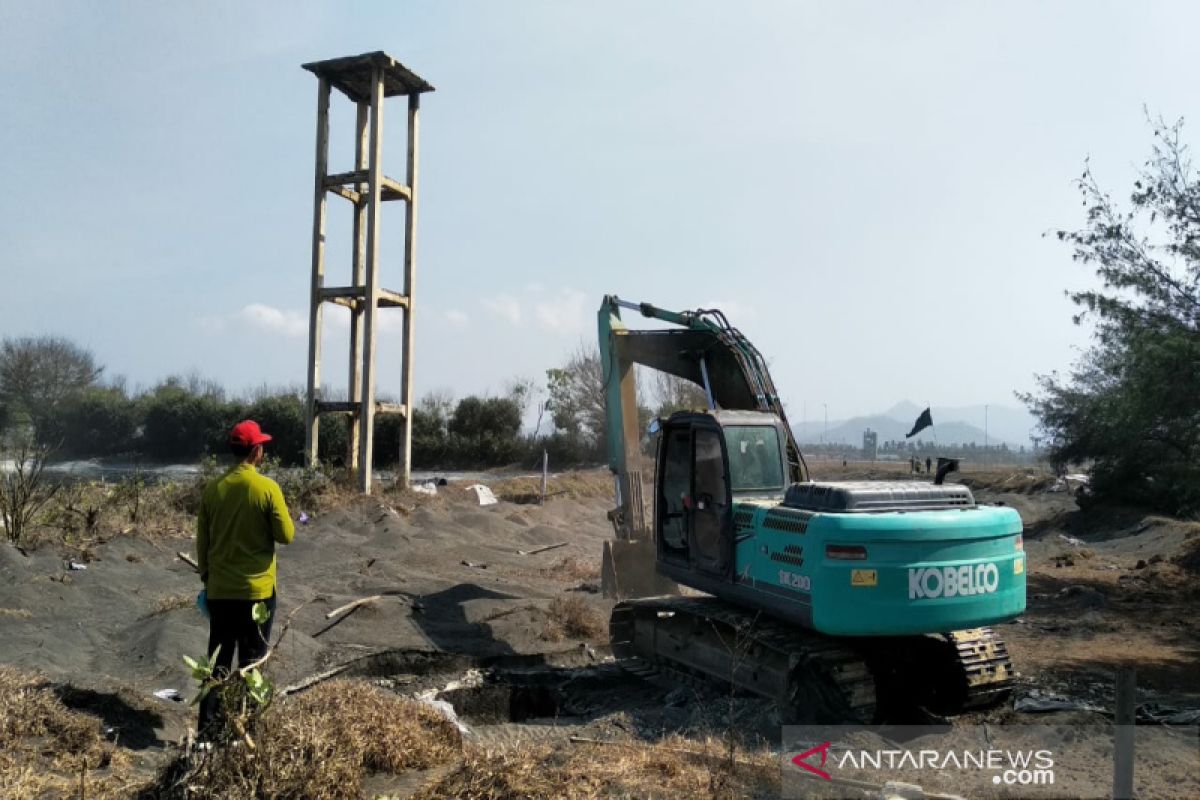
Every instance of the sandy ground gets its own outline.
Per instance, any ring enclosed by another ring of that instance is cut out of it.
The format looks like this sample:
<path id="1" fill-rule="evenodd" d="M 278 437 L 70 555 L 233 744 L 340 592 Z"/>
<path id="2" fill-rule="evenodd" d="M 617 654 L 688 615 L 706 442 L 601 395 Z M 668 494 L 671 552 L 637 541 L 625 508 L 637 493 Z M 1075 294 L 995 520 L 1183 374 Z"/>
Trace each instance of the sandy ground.
<path id="1" fill-rule="evenodd" d="M 363 499 L 299 525 L 294 545 L 279 550 L 279 625 L 292 621 L 271 669 L 278 685 L 290 684 L 339 664 L 353 664 L 346 672 L 407 693 L 438 689 L 482 742 L 500 746 L 530 740 L 564 741 L 571 735 L 599 738 L 649 738 L 672 732 L 704 734 L 733 722 L 746 742 L 778 736 L 778 720 L 766 704 L 750 699 L 731 700 L 722 689 L 660 687 L 631 678 L 607 661 L 604 627 L 609 605 L 597 592 L 600 543 L 610 535 L 606 476 L 598 472 L 581 481 L 593 490 L 552 497 L 545 506 L 507 502 L 480 508 L 473 494 L 453 482 L 435 498 Z M 1195 574 L 1172 562 L 1200 538 L 1200 526 L 1123 510 L 1078 511 L 1070 494 L 1044 491 L 1045 482 L 966 474 L 980 501 L 1011 504 L 1025 519 L 1030 582 L 1028 614 L 1002 629 L 1021 675 L 1017 697 L 1056 697 L 1103 709 L 1112 708 L 1113 670 L 1122 665 L 1137 666 L 1140 702 L 1175 708 L 1200 708 L 1200 591 Z M 203 654 L 207 625 L 192 603 L 200 583 L 191 568 L 174 554 L 192 549 L 188 538 L 145 538 L 134 532 L 94 547 L 86 570 L 72 570 L 50 545 L 26 555 L 0 544 L 0 662 L 40 671 L 72 687 L 67 703 L 96 715 L 148 772 L 166 759 L 194 719 L 186 704 L 155 698 L 153 691 L 174 688 L 189 698 L 194 688 L 180 656 Z M 552 602 L 576 598 L 597 629 L 581 639 L 566 632 Z M 1084 712 L 1020 714 L 1007 707 L 965 721 L 1046 723 Z M 354 599 L 377 594 L 384 598 L 331 621 L 325 614 Z M 396 779 L 379 779 L 372 790 L 397 790 Z M 564 546 L 532 555 L 520 553 L 558 543 Z"/>

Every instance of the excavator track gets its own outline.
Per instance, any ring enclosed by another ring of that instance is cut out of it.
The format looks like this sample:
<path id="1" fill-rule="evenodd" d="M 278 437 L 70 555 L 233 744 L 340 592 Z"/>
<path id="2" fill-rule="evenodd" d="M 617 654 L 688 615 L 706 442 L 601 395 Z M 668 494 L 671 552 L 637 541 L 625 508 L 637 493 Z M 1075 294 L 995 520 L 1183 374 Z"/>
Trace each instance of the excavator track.
<path id="1" fill-rule="evenodd" d="M 614 609 L 609 625 L 613 651 L 620 664 L 632 673 L 650 679 L 690 682 L 698 679 L 723 681 L 776 701 L 786 716 L 807 722 L 872 721 L 876 712 L 875 683 L 865 658 L 838 640 L 784 624 L 766 616 L 742 611 L 712 597 L 659 597 L 620 602 Z"/>
<path id="2" fill-rule="evenodd" d="M 850 640 L 827 636 L 734 607 L 712 597 L 657 597 L 621 602 L 614 607 L 609 627 L 614 656 L 625 669 L 644 678 L 674 685 L 717 679 L 778 702 L 785 719 L 801 722 L 872 722 L 895 713 L 898 707 L 915 705 L 944 716 L 994 706 L 1010 696 L 1015 674 L 1003 640 L 988 627 L 921 636 Z"/>
<path id="3" fill-rule="evenodd" d="M 959 711 L 992 707 L 1004 701 L 1010 696 L 1014 684 L 1015 674 L 1005 643 L 991 628 L 976 628 L 943 634 L 944 641 L 954 649 L 957 667 L 966 685 L 963 699 L 958 705 Z"/>

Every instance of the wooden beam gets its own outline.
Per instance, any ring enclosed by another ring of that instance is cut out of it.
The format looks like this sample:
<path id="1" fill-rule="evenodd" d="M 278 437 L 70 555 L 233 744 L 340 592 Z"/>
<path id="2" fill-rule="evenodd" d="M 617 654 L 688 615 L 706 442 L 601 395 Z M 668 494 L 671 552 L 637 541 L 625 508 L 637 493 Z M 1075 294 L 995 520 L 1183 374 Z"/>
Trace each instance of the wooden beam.
<path id="1" fill-rule="evenodd" d="M 328 186 L 327 190 L 332 193 L 342 197 L 357 205 L 361 203 L 361 196 L 358 192 L 339 185 L 337 186 Z"/>
<path id="2" fill-rule="evenodd" d="M 327 190 L 341 194 L 337 190 L 348 185 L 359 184 L 369 184 L 370 169 L 360 169 L 354 171 L 329 175 L 323 183 Z M 386 176 L 380 175 L 382 201 L 401 200 L 410 200 L 411 195 L 410 187 Z M 367 202 L 366 198 L 359 196 L 355 202 Z"/>
<path id="3" fill-rule="evenodd" d="M 410 191 L 405 210 L 404 291 L 406 298 L 401 369 L 401 404 L 411 408 L 413 388 L 413 363 L 415 354 L 414 337 L 414 310 L 417 203 L 419 143 L 419 113 L 420 93 L 412 93 L 408 99 L 407 162 L 407 181 Z M 411 478 L 412 415 L 406 415 L 401 433 L 400 452 L 400 462 L 397 481 L 401 488 L 408 488 Z"/>
<path id="4" fill-rule="evenodd" d="M 382 188 L 382 142 L 384 85 L 382 69 L 376 66 L 372 72 L 371 102 L 369 126 L 369 199 L 366 207 L 367 227 L 365 257 L 365 272 L 366 302 L 364 310 L 363 381 L 359 417 L 361 425 L 359 447 L 359 489 L 364 494 L 369 494 L 372 486 L 373 459 L 374 403 L 376 380 L 375 366 L 379 280 L 380 229 L 380 204 Z"/>
<path id="5" fill-rule="evenodd" d="M 410 299 L 406 296 L 392 290 L 384 289 L 380 289 L 378 302 L 380 307 L 395 307 L 408 308 Z"/>
<path id="6" fill-rule="evenodd" d="M 362 366 L 363 318 L 361 305 L 357 304 L 350 310 L 348 396 L 353 401 L 361 401 L 362 383 Z M 365 286 L 366 214 L 366 204 L 361 202 L 354 208 L 353 227 L 352 281 L 356 287 Z M 355 172 L 367 173 L 369 105 L 359 101 L 356 105 Z M 347 463 L 352 475 L 359 467 L 360 418 L 355 413 L 349 420 Z M 355 185 L 361 194 L 366 188 L 365 181 Z"/>
<path id="7" fill-rule="evenodd" d="M 330 84 L 327 78 L 321 78 L 318 83 L 317 122 L 316 137 L 311 279 L 306 406 L 305 461 L 309 466 L 316 466 L 318 461 L 319 421 L 316 405 L 320 382 L 321 337 L 323 316 L 320 292 L 324 283 L 325 255 L 326 196 L 324 185 L 328 164 Z"/>
<path id="8" fill-rule="evenodd" d="M 407 410 L 405 405 L 401 404 L 382 402 L 376 402 L 376 411 L 378 414 L 397 415 L 407 416 Z"/>
<path id="9" fill-rule="evenodd" d="M 318 413 L 345 413 L 357 415 L 361 410 L 361 403 L 353 400 L 347 401 L 317 401 Z M 375 414 L 406 415 L 406 406 L 400 404 L 377 401 L 373 404 Z"/>
<path id="10" fill-rule="evenodd" d="M 337 286 L 322 288 L 319 293 L 322 299 L 328 301 L 334 301 L 337 299 L 362 299 L 365 293 L 364 287 L 360 286 Z"/>
<path id="11" fill-rule="evenodd" d="M 366 286 L 352 286 L 324 287 L 319 291 L 319 295 L 323 301 L 337 303 L 353 309 L 365 298 Z M 408 307 L 408 298 L 402 294 L 393 290 L 382 288 L 378 289 L 378 307 Z"/>

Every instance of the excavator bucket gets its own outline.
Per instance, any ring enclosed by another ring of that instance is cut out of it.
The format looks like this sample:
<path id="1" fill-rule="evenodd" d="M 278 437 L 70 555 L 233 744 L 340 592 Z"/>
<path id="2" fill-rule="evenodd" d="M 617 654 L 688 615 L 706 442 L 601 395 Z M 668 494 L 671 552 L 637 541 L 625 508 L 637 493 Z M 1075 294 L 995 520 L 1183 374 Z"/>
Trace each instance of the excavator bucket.
<path id="1" fill-rule="evenodd" d="M 654 542 L 650 539 L 629 540 L 625 539 L 612 539 L 604 541 L 602 561 L 601 587 L 605 597 L 620 600 L 635 598 L 679 594 L 679 588 L 675 582 L 659 574 L 655 568 L 656 556 Z"/>

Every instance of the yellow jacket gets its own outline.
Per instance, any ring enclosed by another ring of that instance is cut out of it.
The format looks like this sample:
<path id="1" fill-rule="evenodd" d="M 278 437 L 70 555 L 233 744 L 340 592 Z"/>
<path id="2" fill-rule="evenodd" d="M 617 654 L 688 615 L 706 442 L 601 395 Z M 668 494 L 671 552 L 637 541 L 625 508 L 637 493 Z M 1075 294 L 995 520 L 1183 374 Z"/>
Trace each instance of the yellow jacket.
<path id="1" fill-rule="evenodd" d="M 209 599 L 232 599 L 261 600 L 269 598 L 275 590 L 276 572 L 275 543 L 288 544 L 294 539 L 294 526 L 277 482 L 259 474 L 253 466 L 242 462 L 208 485 L 204 490 L 198 517 L 196 543 L 198 565 Z"/>

